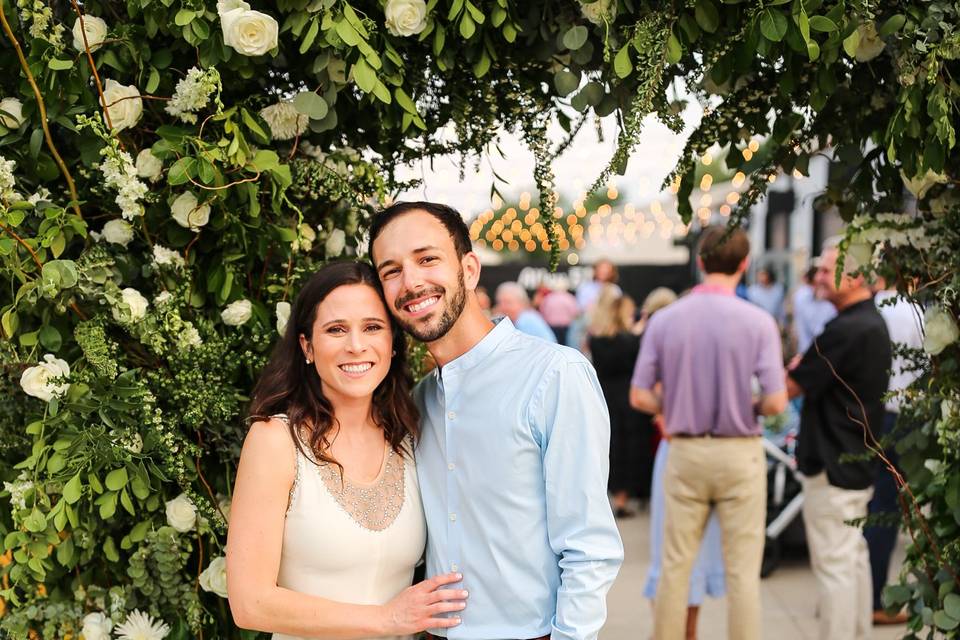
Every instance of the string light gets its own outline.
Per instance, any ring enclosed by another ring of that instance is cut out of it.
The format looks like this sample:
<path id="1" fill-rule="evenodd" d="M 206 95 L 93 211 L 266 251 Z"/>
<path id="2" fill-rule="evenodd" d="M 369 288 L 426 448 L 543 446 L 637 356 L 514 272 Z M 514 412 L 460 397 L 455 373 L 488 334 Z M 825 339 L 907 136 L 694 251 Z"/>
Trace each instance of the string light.
<path id="1" fill-rule="evenodd" d="M 724 204 L 720 206 L 719 210 L 721 214 L 725 217 L 729 216 L 732 211 L 731 207 L 728 204 Z"/>
<path id="2" fill-rule="evenodd" d="M 737 203 L 740 197 L 739 193 L 734 191 L 730 191 L 727 195 L 725 199 L 728 204 L 732 205 Z"/>
<path id="3" fill-rule="evenodd" d="M 745 181 L 746 177 L 744 173 L 739 170 L 734 176 L 732 180 L 732 186 L 739 188 Z"/>
<path id="4" fill-rule="evenodd" d="M 713 160 L 712 155 L 708 152 L 704 153 L 701 159 L 702 164 L 706 165 L 707 166 L 711 164 Z"/>
<path id="5" fill-rule="evenodd" d="M 744 148 L 741 153 L 742 153 L 743 157 L 746 161 L 750 161 L 751 160 L 753 156 L 753 152 L 752 150 L 748 148 Z"/>
<path id="6" fill-rule="evenodd" d="M 579 263 L 579 258 L 578 254 L 574 253 L 570 253 L 567 257 L 567 261 L 569 265 L 574 266 Z"/>
<path id="7" fill-rule="evenodd" d="M 748 147 L 751 152 L 756 153 L 759 149 L 759 142 L 755 139 L 753 139 L 749 142 Z"/>

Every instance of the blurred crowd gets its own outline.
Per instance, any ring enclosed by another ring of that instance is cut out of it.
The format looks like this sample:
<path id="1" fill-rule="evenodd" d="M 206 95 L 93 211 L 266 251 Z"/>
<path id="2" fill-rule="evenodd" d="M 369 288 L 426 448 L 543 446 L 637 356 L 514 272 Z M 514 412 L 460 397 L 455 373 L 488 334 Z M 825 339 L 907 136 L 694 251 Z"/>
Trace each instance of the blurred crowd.
<path id="1" fill-rule="evenodd" d="M 541 287 L 531 295 L 517 282 L 502 282 L 493 294 L 478 292 L 491 314 L 508 316 L 520 331 L 581 350 L 591 358 L 605 395 L 611 426 L 609 490 L 617 518 L 634 517 L 637 508 L 651 510 L 651 564 L 643 593 L 654 602 L 655 639 L 696 638 L 697 609 L 705 597 L 728 596 L 729 638 L 760 638 L 759 574 L 766 541 L 768 460 L 761 445 L 772 429 L 787 430 L 803 493 L 803 521 L 810 562 L 818 584 L 821 637 L 839 640 L 869 637 L 871 625 L 904 622 L 904 613 L 885 611 L 881 596 L 898 534 L 891 515 L 899 510 L 893 475 L 869 454 L 868 444 L 885 449 L 887 459 L 897 464 L 892 444 L 910 425 L 900 424 L 897 396 L 917 375 L 902 357 L 894 357 L 894 343 L 919 349 L 922 341 L 922 312 L 879 282 L 847 274 L 838 264 L 838 239 L 830 239 L 789 291 L 771 266 L 751 267 L 747 234 L 712 226 L 703 231 L 696 253 L 702 281 L 685 292 L 656 287 L 639 305 L 618 286 L 618 267 L 606 259 L 595 263 L 593 277 L 575 290 Z M 880 513 L 862 530 L 847 522 Z"/>

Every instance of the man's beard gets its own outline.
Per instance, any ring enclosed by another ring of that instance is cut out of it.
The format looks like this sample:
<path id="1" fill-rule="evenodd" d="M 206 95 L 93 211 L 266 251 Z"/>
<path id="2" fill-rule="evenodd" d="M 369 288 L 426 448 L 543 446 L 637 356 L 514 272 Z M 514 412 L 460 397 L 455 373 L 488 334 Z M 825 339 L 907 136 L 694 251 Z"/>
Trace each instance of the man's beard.
<path id="1" fill-rule="evenodd" d="M 428 343 L 437 340 L 447 334 L 461 315 L 465 306 L 466 298 L 466 293 L 463 269 L 461 267 L 458 273 L 457 288 L 449 302 L 445 304 L 438 323 L 433 327 L 414 324 L 407 321 L 398 314 L 397 320 L 403 329 L 419 341 Z M 441 304 L 446 301 L 445 290 L 439 287 L 427 293 L 439 295 Z M 397 311 L 402 312 L 402 307 L 415 296 L 409 295 L 400 300 L 396 305 Z M 424 293 L 420 292 L 414 297 L 422 297 Z"/>

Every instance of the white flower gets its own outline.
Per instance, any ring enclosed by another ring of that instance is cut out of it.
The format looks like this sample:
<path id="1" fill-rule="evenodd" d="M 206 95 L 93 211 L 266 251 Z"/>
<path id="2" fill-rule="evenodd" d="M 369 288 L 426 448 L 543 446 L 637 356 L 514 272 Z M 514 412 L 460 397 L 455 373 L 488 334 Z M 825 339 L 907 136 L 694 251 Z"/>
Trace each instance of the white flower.
<path id="1" fill-rule="evenodd" d="M 250 10 L 250 5 L 243 0 L 218 0 L 217 5 L 217 12 L 219 16 L 234 9 Z"/>
<path id="2" fill-rule="evenodd" d="M 55 397 L 63 397 L 70 386 L 68 382 L 55 382 L 53 381 L 69 378 L 70 370 L 68 363 L 50 354 L 45 354 L 43 362 L 24 371 L 20 380 L 20 385 L 26 394 L 40 399 L 49 402 Z"/>
<path id="3" fill-rule="evenodd" d="M 122 85 L 112 79 L 108 79 L 104 87 L 103 96 L 113 129 L 119 131 L 134 126 L 139 120 L 142 114 L 143 106 L 139 91 L 135 85 Z"/>
<path id="4" fill-rule="evenodd" d="M 78 17 L 74 24 L 72 31 L 73 37 L 73 46 L 79 51 L 84 52 L 85 50 L 83 34 L 86 33 L 86 41 L 90 51 L 93 52 L 100 48 L 102 44 L 105 40 L 108 32 L 108 28 L 106 22 L 102 19 L 98 17 L 84 14 L 82 27 L 80 18 Z"/>
<path id="5" fill-rule="evenodd" d="M 317 234 L 311 226 L 305 223 L 298 225 L 299 239 L 293 242 L 292 249 L 295 252 L 301 251 L 308 252 L 313 248 L 313 242 L 317 239 Z"/>
<path id="6" fill-rule="evenodd" d="M 288 324 L 291 311 L 291 303 L 284 301 L 276 303 L 276 315 L 277 319 L 276 324 L 277 332 L 282 336 L 285 332 L 286 328 Z"/>
<path id="7" fill-rule="evenodd" d="M 941 402 L 940 408 L 941 410 L 941 419 L 945 421 L 949 420 L 957 411 L 958 405 L 952 398 L 944 398 Z"/>
<path id="8" fill-rule="evenodd" d="M 41 202 L 45 201 L 47 202 L 51 201 L 51 195 L 48 189 L 40 186 L 36 192 L 27 198 L 27 201 L 35 206 Z M 0 192 L 2 192 L 2 186 L 0 186 Z"/>
<path id="9" fill-rule="evenodd" d="M 220 17 L 224 43 L 243 55 L 250 56 L 257 56 L 265 54 L 277 46 L 279 26 L 274 18 L 266 14 L 243 7 L 243 2 L 241 6 L 221 12 Z"/>
<path id="10" fill-rule="evenodd" d="M 125 247 L 131 242 L 134 236 L 133 227 L 127 221 L 120 219 L 112 219 L 105 224 L 102 230 L 102 237 L 108 242 L 115 244 L 119 244 Z"/>
<path id="11" fill-rule="evenodd" d="M 170 632 L 170 627 L 161 621 L 157 621 L 151 616 L 138 610 L 133 610 L 122 624 L 117 625 L 115 630 L 117 640 L 163 640 Z"/>
<path id="12" fill-rule="evenodd" d="M 164 291 L 157 295 L 154 299 L 154 304 L 158 307 L 173 299 L 173 295 L 168 291 Z"/>
<path id="13" fill-rule="evenodd" d="M 186 322 L 180 336 L 180 344 L 186 347 L 194 347 L 202 345 L 202 339 L 196 327 L 192 323 Z"/>
<path id="14" fill-rule="evenodd" d="M 124 310 L 120 307 L 114 307 L 112 311 L 114 319 L 120 322 L 126 321 L 131 322 L 137 322 L 141 320 L 145 317 L 149 302 L 140 292 L 133 288 L 126 288 L 121 291 L 122 303 L 127 306 L 127 310 Z"/>
<path id="15" fill-rule="evenodd" d="M 886 45 L 878 33 L 874 21 L 869 21 L 858 26 L 859 39 L 855 54 L 855 58 L 860 62 L 866 62 L 876 57 L 882 52 Z"/>
<path id="16" fill-rule="evenodd" d="M 960 329 L 952 315 L 942 307 L 936 306 L 926 310 L 924 317 L 924 333 L 923 348 L 929 355 L 939 355 L 946 347 L 960 339 Z"/>
<path id="17" fill-rule="evenodd" d="M 845 263 L 845 269 L 847 273 L 852 273 L 863 267 L 869 267 L 872 263 L 876 245 L 865 238 L 861 234 L 857 234 L 847 247 Z"/>
<path id="18" fill-rule="evenodd" d="M 29 478 L 29 471 L 22 471 L 13 482 L 3 482 L 3 490 L 10 493 L 10 503 L 15 507 L 23 510 L 26 506 L 26 492 L 35 486 Z"/>
<path id="19" fill-rule="evenodd" d="M 252 303 L 248 300 L 242 299 L 233 302 L 224 309 L 221 313 L 221 317 L 224 323 L 231 326 L 238 326 L 242 325 L 248 321 L 252 314 Z"/>
<path id="20" fill-rule="evenodd" d="M 197 199 L 192 192 L 188 191 L 182 194 L 175 199 L 171 206 L 172 215 L 175 221 L 181 226 L 196 231 L 208 223 L 210 212 L 210 207 L 207 203 L 199 204 Z"/>
<path id="21" fill-rule="evenodd" d="M 106 157 L 99 167 L 104 176 L 106 186 L 117 190 L 118 194 L 114 201 L 120 207 L 122 216 L 127 220 L 131 220 L 143 214 L 143 208 L 140 202 L 149 191 L 147 185 L 140 181 L 137 174 L 137 170 L 130 155 L 123 151 L 117 151 L 108 145 L 101 150 L 101 154 Z"/>
<path id="22" fill-rule="evenodd" d="M 17 163 L 13 160 L 7 160 L 0 155 L 0 200 L 7 200 L 12 201 L 16 192 L 14 191 L 15 179 L 13 172 Z"/>
<path id="23" fill-rule="evenodd" d="M 166 112 L 187 123 L 195 123 L 197 119 L 195 113 L 205 108 L 212 94 L 220 89 L 221 85 L 220 76 L 216 69 L 212 67 L 206 70 L 202 70 L 196 67 L 192 67 L 183 79 L 179 80 L 176 86 L 174 94 L 164 108 Z"/>
<path id="24" fill-rule="evenodd" d="M 214 593 L 223 598 L 228 598 L 227 589 L 226 562 L 224 557 L 218 556 L 212 560 L 206 569 L 199 575 L 199 583 L 201 588 L 206 591 Z"/>
<path id="25" fill-rule="evenodd" d="M 931 187 L 937 184 L 942 184 L 948 182 L 948 177 L 944 174 L 935 172 L 929 168 L 924 176 L 917 176 L 908 179 L 901 169 L 901 176 L 909 191 L 914 195 L 917 200 L 922 200 Z"/>
<path id="26" fill-rule="evenodd" d="M 182 533 L 190 531 L 196 526 L 197 514 L 196 508 L 189 497 L 184 493 L 182 493 L 174 499 L 166 502 L 166 513 L 167 523 L 176 530 Z"/>
<path id="27" fill-rule="evenodd" d="M 419 34 L 427 27 L 427 10 L 425 0 L 387 0 L 385 8 L 385 22 L 387 29 L 392 35 L 406 37 Z"/>
<path id="28" fill-rule="evenodd" d="M 110 633 L 113 626 L 113 622 L 107 615 L 102 612 L 94 612 L 86 615 L 82 620 L 83 625 L 81 631 L 84 640 L 110 640 Z"/>
<path id="29" fill-rule="evenodd" d="M 309 117 L 297 111 L 292 102 L 282 101 L 264 108 L 259 112 L 270 127 L 271 135 L 274 140 L 285 140 L 292 139 L 304 133 L 309 123 Z"/>
<path id="30" fill-rule="evenodd" d="M 124 448 L 131 453 L 138 454 L 142 452 L 143 442 L 141 435 L 139 433 L 135 433 L 124 440 Z"/>
<path id="31" fill-rule="evenodd" d="M 325 255 L 328 259 L 340 256 L 345 247 L 346 241 L 346 237 L 345 232 L 341 229 L 333 229 L 327 238 L 325 244 Z"/>
<path id="32" fill-rule="evenodd" d="M 218 494 L 218 504 L 219 510 L 226 521 L 229 522 L 230 516 L 230 512 L 232 505 L 232 501 L 230 497 Z"/>
<path id="33" fill-rule="evenodd" d="M 597 0 L 589 3 L 581 1 L 580 7 L 582 15 L 590 22 L 597 25 L 603 25 L 605 21 L 612 22 L 615 17 L 616 7 L 616 3 L 611 0 Z"/>
<path id="34" fill-rule="evenodd" d="M 136 160 L 136 169 L 137 175 L 152 182 L 159 178 L 162 173 L 163 163 L 160 159 L 153 155 L 150 149 L 143 149 L 138 154 Z"/>
<path id="35" fill-rule="evenodd" d="M 177 251 L 169 249 L 158 244 L 155 244 L 153 248 L 153 259 L 155 264 L 161 266 L 169 265 L 174 266 L 183 266 L 185 263 L 184 259 Z"/>
<path id="36" fill-rule="evenodd" d="M 25 120 L 22 114 L 23 105 L 21 101 L 15 98 L 9 97 L 0 100 L 0 124 L 10 129 L 18 129 Z"/>

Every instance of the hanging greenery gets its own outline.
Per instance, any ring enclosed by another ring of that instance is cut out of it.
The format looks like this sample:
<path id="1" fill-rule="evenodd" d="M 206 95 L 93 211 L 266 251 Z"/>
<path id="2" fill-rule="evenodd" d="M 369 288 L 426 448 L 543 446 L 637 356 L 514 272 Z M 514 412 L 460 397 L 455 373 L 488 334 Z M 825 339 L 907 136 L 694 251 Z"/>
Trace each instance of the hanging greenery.
<path id="1" fill-rule="evenodd" d="M 243 436 L 247 394 L 287 318 L 298 283 L 327 259 L 356 255 L 370 212 L 401 189 L 395 169 L 413 161 L 451 154 L 477 158 L 504 128 L 521 136 L 534 152 L 541 228 L 555 260 L 560 243 L 553 216 L 557 195 L 550 163 L 567 145 L 552 150 L 544 132 L 553 120 L 574 133 L 590 119 L 615 114 L 621 129 L 609 167 L 592 168 L 599 186 L 623 171 L 651 113 L 677 130 L 682 97 L 700 101 L 706 112 L 667 183 L 677 185 L 680 212 L 688 218 L 699 156 L 719 145 L 729 168 L 751 180 L 740 210 L 760 196 L 773 171 L 806 171 L 811 155 L 825 152 L 848 169 L 822 198 L 852 221 L 851 254 L 885 244 L 883 271 L 929 309 L 927 351 L 916 361 L 926 374 L 908 395 L 915 428 L 904 440 L 904 521 L 913 537 L 901 583 L 888 591 L 890 605 L 909 604 L 911 633 L 956 637 L 960 619 L 960 461 L 960 350 L 957 327 L 960 251 L 956 139 L 960 6 L 950 1 L 793 0 L 648 2 L 639 0 L 275 0 L 0 0 L 0 331 L 0 502 L 0 634 L 13 637 L 102 639 L 142 631 L 151 638 L 254 637 L 235 628 L 225 605 L 223 550 L 233 474 Z M 754 135 L 766 138 L 765 153 L 751 161 L 738 152 Z M 904 184 L 918 201 L 917 213 L 890 221 L 904 210 Z"/>

